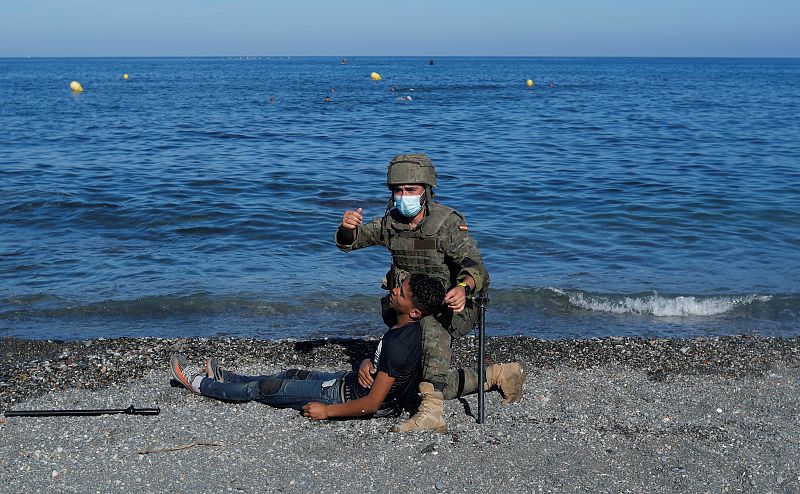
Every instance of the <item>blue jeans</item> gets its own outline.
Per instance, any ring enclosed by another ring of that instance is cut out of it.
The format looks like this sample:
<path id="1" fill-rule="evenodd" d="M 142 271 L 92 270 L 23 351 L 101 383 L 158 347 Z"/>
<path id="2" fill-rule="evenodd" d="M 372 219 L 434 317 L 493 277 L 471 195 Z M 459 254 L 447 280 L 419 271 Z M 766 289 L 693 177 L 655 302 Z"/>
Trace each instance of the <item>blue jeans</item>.
<path id="1" fill-rule="evenodd" d="M 327 372 L 309 371 L 297 369 L 291 369 L 271 375 L 257 376 L 239 375 L 229 371 L 222 370 L 223 381 L 217 381 L 207 377 L 203 378 L 200 387 L 201 395 L 222 400 L 239 402 L 256 401 L 280 408 L 291 408 L 299 410 L 309 402 L 340 403 L 344 401 L 341 392 L 342 379 L 350 371 Z"/>

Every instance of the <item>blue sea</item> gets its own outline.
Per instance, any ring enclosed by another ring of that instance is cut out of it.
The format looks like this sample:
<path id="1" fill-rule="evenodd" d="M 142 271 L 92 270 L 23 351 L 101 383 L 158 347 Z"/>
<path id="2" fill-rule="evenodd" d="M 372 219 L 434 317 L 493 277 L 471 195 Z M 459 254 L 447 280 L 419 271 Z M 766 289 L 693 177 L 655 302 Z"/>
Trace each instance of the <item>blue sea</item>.
<path id="1" fill-rule="evenodd" d="M 0 59 L 0 335 L 38 339 L 73 339 L 132 336 L 237 336 L 273 339 L 379 335 L 384 331 L 379 315 L 380 280 L 390 264 L 388 252 L 378 247 L 345 254 L 334 246 L 333 234 L 345 209 L 362 207 L 367 218 L 383 215 L 387 200 L 385 167 L 394 154 L 428 152 L 438 168 L 437 200 L 463 212 L 493 279 L 486 328 L 489 335 L 522 335 L 550 339 L 616 336 L 683 337 L 746 334 L 800 337 L 800 59 L 454 58 L 331 58 L 223 58 Z M 73 95 L 70 81 L 81 81 L 85 91 Z"/>

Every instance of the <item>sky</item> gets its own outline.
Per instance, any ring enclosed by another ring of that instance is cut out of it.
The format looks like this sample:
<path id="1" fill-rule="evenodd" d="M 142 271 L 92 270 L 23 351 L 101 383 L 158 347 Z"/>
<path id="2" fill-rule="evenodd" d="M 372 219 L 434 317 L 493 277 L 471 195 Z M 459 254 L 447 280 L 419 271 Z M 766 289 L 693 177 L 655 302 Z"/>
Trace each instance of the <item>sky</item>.
<path id="1" fill-rule="evenodd" d="M 339 0 L 335 1 L 199 0 L 0 0 L 0 57 L 243 56 L 573 56 L 734 57 L 800 57 L 800 0 L 546 0 Z"/>

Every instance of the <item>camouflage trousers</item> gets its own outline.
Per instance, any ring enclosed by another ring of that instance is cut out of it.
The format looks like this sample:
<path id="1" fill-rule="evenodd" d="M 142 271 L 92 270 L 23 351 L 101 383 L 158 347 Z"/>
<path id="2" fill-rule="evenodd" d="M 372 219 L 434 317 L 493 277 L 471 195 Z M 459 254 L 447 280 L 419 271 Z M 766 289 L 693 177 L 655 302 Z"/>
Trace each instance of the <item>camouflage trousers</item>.
<path id="1" fill-rule="evenodd" d="M 478 373 L 476 369 L 450 369 L 452 358 L 452 339 L 461 337 L 472 331 L 477 320 L 478 309 L 469 299 L 464 310 L 456 315 L 452 311 L 446 310 L 441 313 L 424 317 L 420 322 L 422 334 L 422 351 L 423 381 L 430 382 L 437 391 L 441 391 L 446 399 L 452 399 L 476 392 L 478 387 Z M 382 313 L 384 321 L 390 328 L 396 324 L 396 314 L 389 304 L 387 295 L 381 299 Z"/>

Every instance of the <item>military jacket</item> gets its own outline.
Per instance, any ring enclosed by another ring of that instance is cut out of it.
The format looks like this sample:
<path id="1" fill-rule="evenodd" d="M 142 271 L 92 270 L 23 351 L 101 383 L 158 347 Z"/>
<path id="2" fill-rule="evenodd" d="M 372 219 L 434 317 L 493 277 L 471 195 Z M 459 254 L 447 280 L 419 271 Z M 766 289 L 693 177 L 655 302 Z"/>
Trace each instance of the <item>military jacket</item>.
<path id="1" fill-rule="evenodd" d="M 409 272 L 420 272 L 441 278 L 448 290 L 468 275 L 473 278 L 476 284 L 476 292 L 484 292 L 488 286 L 489 277 L 483 263 L 475 242 L 469 235 L 464 217 L 452 208 L 431 202 L 428 206 L 427 214 L 414 230 L 410 230 L 407 224 L 400 220 L 401 216 L 395 209 L 391 209 L 382 217 L 375 218 L 368 223 L 362 224 L 356 229 L 353 243 L 348 245 L 339 242 L 337 229 L 336 240 L 337 247 L 345 252 L 375 245 L 382 245 L 390 250 L 392 257 L 392 266 L 385 280 L 385 287 L 390 289 L 399 285 Z"/>

